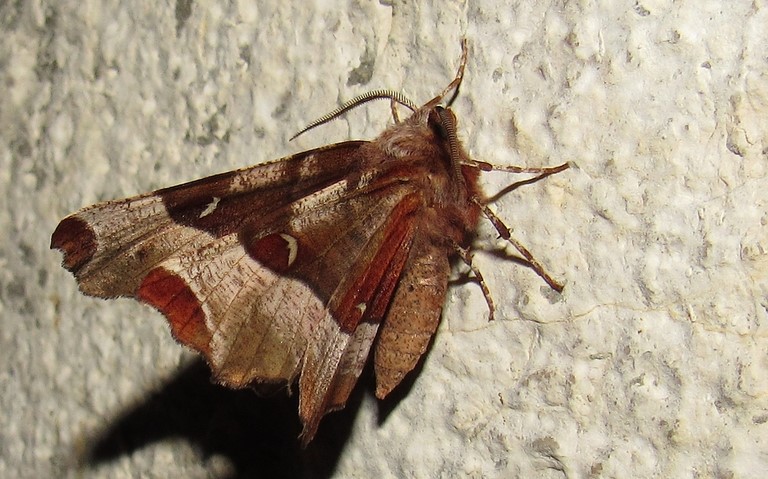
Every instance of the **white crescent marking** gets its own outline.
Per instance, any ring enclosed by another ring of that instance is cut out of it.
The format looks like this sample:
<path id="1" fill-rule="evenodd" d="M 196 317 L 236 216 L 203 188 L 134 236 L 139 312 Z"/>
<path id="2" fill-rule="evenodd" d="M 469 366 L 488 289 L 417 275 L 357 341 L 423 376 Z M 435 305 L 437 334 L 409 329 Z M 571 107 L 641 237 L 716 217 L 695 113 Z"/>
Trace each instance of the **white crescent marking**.
<path id="1" fill-rule="evenodd" d="M 213 197 L 212 200 L 200 214 L 198 218 L 202 218 L 211 214 L 215 211 L 221 199 L 221 198 L 217 197 Z"/>
<path id="2" fill-rule="evenodd" d="M 291 266 L 296 259 L 298 250 L 298 244 L 296 238 L 284 233 L 281 233 L 280 236 L 286 241 L 288 249 L 288 257 L 287 266 Z"/>

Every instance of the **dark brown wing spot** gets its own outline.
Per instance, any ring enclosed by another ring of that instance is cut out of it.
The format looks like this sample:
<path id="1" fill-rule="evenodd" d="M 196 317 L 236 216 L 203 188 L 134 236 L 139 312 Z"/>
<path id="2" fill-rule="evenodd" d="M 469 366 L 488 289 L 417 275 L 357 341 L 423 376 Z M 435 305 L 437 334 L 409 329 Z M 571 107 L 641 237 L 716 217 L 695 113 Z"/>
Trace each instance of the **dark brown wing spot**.
<path id="1" fill-rule="evenodd" d="M 252 242 L 244 242 L 243 245 L 250 256 L 261 264 L 278 273 L 284 273 L 292 266 L 296 259 L 298 250 L 298 242 L 295 238 L 287 234 L 282 234 L 274 233 L 262 237 Z"/>
<path id="2" fill-rule="evenodd" d="M 68 270 L 76 274 L 84 265 L 90 261 L 94 254 L 96 249 L 96 241 L 94 232 L 87 222 L 75 216 L 70 216 L 61 221 L 54 232 L 51 239 L 51 248 L 60 250 L 64 253 L 63 266 Z"/>

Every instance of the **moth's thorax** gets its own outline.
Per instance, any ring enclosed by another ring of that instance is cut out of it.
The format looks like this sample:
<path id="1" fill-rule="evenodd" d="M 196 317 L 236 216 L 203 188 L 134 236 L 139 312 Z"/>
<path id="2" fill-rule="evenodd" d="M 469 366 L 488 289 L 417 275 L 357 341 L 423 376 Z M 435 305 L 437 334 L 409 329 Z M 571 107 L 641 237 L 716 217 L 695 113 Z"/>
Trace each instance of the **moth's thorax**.
<path id="1" fill-rule="evenodd" d="M 472 197 L 479 197 L 478 172 L 476 168 L 461 165 L 470 161 L 459 140 L 454 139 L 457 150 L 452 158 L 450 144 L 445 131 L 435 124 L 435 108 L 422 108 L 405 120 L 390 127 L 369 145 L 378 151 L 380 162 L 391 162 L 390 174 L 397 175 L 410 184 L 414 192 L 420 195 L 423 207 L 419 213 L 425 217 L 419 224 L 430 225 L 439 242 L 464 244 L 476 227 L 480 212 L 479 207 L 472 201 Z M 450 116 L 455 126 L 455 118 L 450 110 L 446 110 Z"/>
<path id="2" fill-rule="evenodd" d="M 437 137 L 436 132 L 428 125 L 428 110 L 419 110 L 405 120 L 390 127 L 381 134 L 375 141 L 385 154 L 395 160 L 411 161 L 415 158 L 431 158 L 447 153 L 442 146 L 442 141 Z"/>

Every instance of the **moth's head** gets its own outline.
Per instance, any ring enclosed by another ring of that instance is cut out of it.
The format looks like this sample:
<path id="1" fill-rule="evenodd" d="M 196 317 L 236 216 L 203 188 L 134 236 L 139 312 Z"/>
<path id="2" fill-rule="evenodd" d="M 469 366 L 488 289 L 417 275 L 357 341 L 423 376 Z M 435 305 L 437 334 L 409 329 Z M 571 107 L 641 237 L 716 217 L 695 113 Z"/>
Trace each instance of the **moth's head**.
<path id="1" fill-rule="evenodd" d="M 457 119 L 450 107 L 445 107 L 438 105 L 431 108 L 428 115 L 427 123 L 430 128 L 434 130 L 438 137 L 444 140 L 449 140 L 450 136 L 455 134 Z"/>
<path id="2" fill-rule="evenodd" d="M 427 124 L 437 138 L 437 142 L 444 151 L 446 155 L 447 165 L 446 165 L 451 176 L 457 184 L 464 185 L 464 188 L 459 188 L 455 190 L 454 197 L 466 196 L 465 191 L 467 183 L 475 184 L 477 180 L 477 172 L 473 170 L 469 172 L 470 178 L 467 177 L 462 170 L 461 165 L 467 163 L 469 158 L 457 136 L 457 118 L 450 107 L 446 107 L 439 105 L 431 107 L 428 111 Z"/>

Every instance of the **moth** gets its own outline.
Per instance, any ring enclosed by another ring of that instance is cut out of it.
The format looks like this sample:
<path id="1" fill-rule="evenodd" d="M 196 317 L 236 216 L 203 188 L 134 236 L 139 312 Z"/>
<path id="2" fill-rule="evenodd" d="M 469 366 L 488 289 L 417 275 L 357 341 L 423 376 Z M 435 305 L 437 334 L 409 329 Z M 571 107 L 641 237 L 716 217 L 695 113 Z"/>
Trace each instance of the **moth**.
<path id="1" fill-rule="evenodd" d="M 389 99 L 395 123 L 373 141 L 346 141 L 299 153 L 285 158 L 132 197 L 88 206 L 62 220 L 52 235 L 51 247 L 63 251 L 63 266 L 73 273 L 83 294 L 104 298 L 133 297 L 157 309 L 167 318 L 175 340 L 199 352 L 209 364 L 216 382 L 234 388 L 298 383 L 302 444 L 311 441 L 324 414 L 344 407 L 373 347 L 377 398 L 385 398 L 418 363 L 439 323 L 454 256 L 463 260 L 478 279 L 493 318 L 493 302 L 479 270 L 472 263 L 471 245 L 481 215 L 489 219 L 501 237 L 512 243 L 532 267 L 555 291 L 563 290 L 523 246 L 510 237 L 509 229 L 492 213 L 478 183 L 480 172 L 494 170 L 550 175 L 568 168 L 568 164 L 547 168 L 498 167 L 469 158 L 457 136 L 457 119 L 450 107 L 462 81 L 467 55 L 466 42 L 462 42 L 462 56 L 455 79 L 438 95 L 419 108 L 398 92 L 378 90 L 356 97 L 300 132 L 334 119 L 351 108 L 373 99 Z M 413 112 L 401 122 L 397 104 Z"/>

